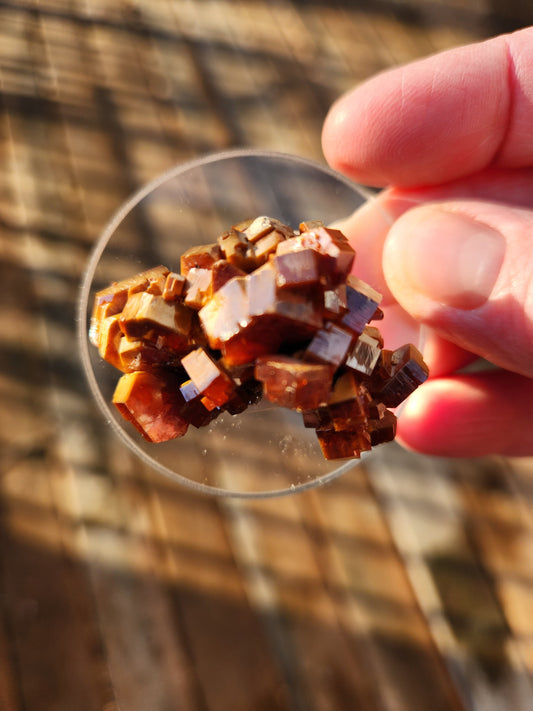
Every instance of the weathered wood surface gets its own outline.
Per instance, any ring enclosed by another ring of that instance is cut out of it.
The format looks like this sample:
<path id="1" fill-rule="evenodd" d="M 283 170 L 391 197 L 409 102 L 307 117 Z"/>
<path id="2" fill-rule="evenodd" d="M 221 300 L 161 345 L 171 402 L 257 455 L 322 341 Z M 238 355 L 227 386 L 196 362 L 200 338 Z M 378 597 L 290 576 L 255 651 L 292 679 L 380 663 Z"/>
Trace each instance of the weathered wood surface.
<path id="1" fill-rule="evenodd" d="M 0 710 L 5 711 L 427 711 L 526 711 L 533 708 L 533 465 L 531 460 L 439 461 L 388 448 L 366 466 L 320 490 L 282 499 L 250 502 L 207 498 L 177 487 L 133 460 L 106 430 L 88 394 L 78 359 L 74 321 L 79 283 L 90 248 L 113 211 L 137 186 L 178 162 L 206 152 L 237 145 L 277 149 L 320 159 L 320 127 L 331 100 L 355 83 L 384 68 L 447 47 L 532 22 L 530 3 L 453 0 L 350 2 L 279 0 L 134 0 L 112 3 L 101 0 L 0 1 L 0 294 Z"/>

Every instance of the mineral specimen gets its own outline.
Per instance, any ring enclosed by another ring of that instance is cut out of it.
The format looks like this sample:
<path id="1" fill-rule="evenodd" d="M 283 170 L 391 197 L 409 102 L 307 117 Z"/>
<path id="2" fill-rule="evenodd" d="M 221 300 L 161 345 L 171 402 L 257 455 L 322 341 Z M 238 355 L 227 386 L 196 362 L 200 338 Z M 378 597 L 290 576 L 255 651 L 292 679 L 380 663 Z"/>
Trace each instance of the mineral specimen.
<path id="1" fill-rule="evenodd" d="M 185 435 L 189 426 L 203 427 L 224 412 L 237 416 L 262 397 L 276 405 L 301 412 L 305 427 L 314 428 L 325 459 L 360 457 L 360 453 L 395 437 L 396 417 L 393 410 L 428 377 L 428 368 L 412 343 L 393 351 L 385 349 L 380 330 L 368 322 L 381 320 L 380 294 L 351 273 L 356 254 L 344 235 L 317 220 L 301 222 L 297 231 L 271 217 L 261 216 L 236 224 L 210 243 L 190 249 L 179 258 L 180 274 L 160 265 L 105 288 L 96 294 L 89 337 L 102 357 L 122 372 L 112 399 L 117 409 L 150 442 L 161 442 Z"/>

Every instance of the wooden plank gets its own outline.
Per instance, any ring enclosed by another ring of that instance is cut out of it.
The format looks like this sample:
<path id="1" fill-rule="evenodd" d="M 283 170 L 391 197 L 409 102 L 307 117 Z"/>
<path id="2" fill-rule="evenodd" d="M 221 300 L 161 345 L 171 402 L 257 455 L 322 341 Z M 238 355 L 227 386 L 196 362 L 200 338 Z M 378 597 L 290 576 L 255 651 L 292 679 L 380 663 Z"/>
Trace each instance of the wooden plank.
<path id="1" fill-rule="evenodd" d="M 283 663 L 294 708 L 321 711 L 337 704 L 341 709 L 351 698 L 358 708 L 370 711 L 383 708 L 374 677 L 367 672 L 365 660 L 356 644 L 352 646 L 349 639 L 340 626 L 336 610 L 336 601 L 328 592 L 318 566 L 314 547 L 302 515 L 302 496 L 262 501 L 256 504 L 228 500 L 227 506 L 231 514 L 230 529 L 237 558 L 247 581 L 247 592 L 256 607 L 263 609 L 275 650 Z"/>
<path id="2" fill-rule="evenodd" d="M 270 683 L 268 654 L 253 614 L 243 603 L 238 574 L 231 565 L 231 552 L 223 548 L 224 556 L 229 562 L 218 579 L 211 552 L 202 568 L 202 551 L 191 569 L 188 541 L 198 542 L 197 526 L 187 525 L 180 507 L 179 530 L 186 540 L 179 545 L 165 534 L 160 537 L 157 522 L 161 517 L 153 514 L 149 495 L 139 495 L 139 468 L 121 450 L 115 457 L 113 439 L 97 452 L 80 446 L 82 438 L 77 419 L 72 418 L 71 424 L 64 429 L 63 438 L 67 453 L 75 453 L 76 476 L 72 484 L 72 499 L 64 497 L 63 504 L 74 518 L 84 524 L 82 552 L 91 560 L 90 572 L 99 623 L 102 629 L 109 667 L 118 701 L 129 709 L 163 708 L 166 698 L 173 698 L 184 708 L 216 708 L 231 701 L 232 708 L 249 708 L 248 688 L 239 683 L 245 668 L 248 675 L 255 668 L 256 683 L 250 690 L 255 700 L 260 686 L 267 698 L 280 683 Z M 138 127 L 150 129 L 156 136 L 162 131 L 155 114 L 137 114 L 127 95 L 127 87 L 138 85 L 140 67 L 133 62 L 138 46 L 113 47 L 113 31 L 99 25 L 92 27 L 88 40 L 96 56 L 107 55 L 100 77 L 110 95 L 119 98 L 108 110 L 117 110 L 117 116 L 107 116 L 107 121 L 120 129 L 125 144 L 121 155 L 131 163 L 134 177 L 142 174 L 138 160 L 148 155 L 152 171 L 158 158 L 137 140 Z M 207 507 L 206 525 L 216 526 L 216 509 Z M 174 574 L 174 564 L 169 568 L 168 560 L 181 559 L 180 546 L 185 548 L 182 563 Z M 188 498 L 186 510 L 198 521 L 198 511 Z M 239 644 L 228 648 L 229 637 L 238 638 Z M 159 654 L 154 654 L 151 639 L 157 640 Z M 213 649 L 213 639 L 220 639 L 220 647 Z M 108 476 L 97 476 L 97 471 L 108 472 Z M 205 584 L 204 602 L 199 605 Z"/>
<path id="3" fill-rule="evenodd" d="M 328 670 L 334 669 L 334 677 L 348 697 L 357 698 L 361 708 L 410 709 L 415 704 L 437 703 L 441 709 L 463 709 L 462 705 L 440 660 L 392 542 L 377 503 L 366 485 L 361 469 L 328 487 L 289 499 L 252 506 L 237 502 L 231 505 L 237 524 L 235 546 L 249 576 L 250 594 L 270 610 L 273 619 L 282 614 L 277 620 L 278 635 L 285 638 L 300 664 L 292 671 L 302 695 L 307 691 L 319 708 L 335 693 Z M 313 634 L 320 638 L 321 644 L 314 650 L 311 644 Z"/>
<path id="4" fill-rule="evenodd" d="M 508 640 L 508 647 L 513 660 L 513 667 L 517 672 L 522 671 L 527 685 L 527 693 L 531 694 L 533 681 L 529 643 L 533 633 L 532 619 L 533 605 L 532 585 L 533 581 L 533 558 L 531 552 L 533 541 L 533 500 L 522 472 L 527 475 L 531 470 L 531 458 L 506 463 L 498 459 L 490 459 L 481 463 L 474 469 L 465 462 L 458 472 L 457 481 L 468 523 L 468 536 L 494 586 L 494 593 L 501 608 L 505 627 L 501 631 Z"/>
<path id="5" fill-rule="evenodd" d="M 456 482 L 462 465 L 454 466 L 444 460 L 416 457 L 397 451 L 394 458 L 388 461 L 383 454 L 372 461 L 372 477 L 383 509 L 386 513 L 397 545 L 436 644 L 449 665 L 449 670 L 462 694 L 468 685 L 469 690 L 464 702 L 471 698 L 481 707 L 489 697 L 495 709 L 508 698 L 513 697 L 513 708 L 527 709 L 531 692 L 524 663 L 519 658 L 491 577 L 477 545 L 473 544 L 461 487 Z M 496 678 L 506 679 L 501 698 L 494 694 L 492 684 Z M 501 478 L 505 473 L 496 465 L 495 470 Z"/>
<path id="6" fill-rule="evenodd" d="M 108 681 L 99 648 L 99 632 L 85 621 L 91 619 L 92 601 L 84 565 L 74 563 L 61 547 L 61 529 L 50 493 L 50 482 L 62 470 L 50 456 L 55 442 L 54 416 L 49 397 L 49 376 L 47 368 L 47 344 L 34 270 L 35 248 L 40 242 L 32 226 L 42 223 L 42 214 L 38 206 L 34 154 L 29 149 L 38 147 L 39 118 L 11 111 L 7 123 L 12 161 L 7 164 L 13 201 L 3 214 L 11 214 L 12 226 L 16 227 L 20 261 L 2 264 L 3 312 L 19 330 L 21 378 L 25 366 L 26 396 L 15 409 L 12 402 L 4 400 L 1 410 L 11 415 L 11 424 L 2 430 L 9 443 L 8 458 L 2 460 L 2 605 L 10 648 L 12 681 L 22 708 L 91 709 L 101 708 L 110 698 Z M 20 56 L 27 63 L 32 57 L 43 60 L 38 45 L 34 43 L 36 28 L 34 18 L 9 18 L 10 53 L 15 63 Z M 37 96 L 35 81 L 32 87 L 28 82 L 25 89 L 30 100 Z M 16 430 L 31 434 L 28 441 L 9 432 Z M 13 396 L 6 387 L 3 397 Z"/>
<path id="7" fill-rule="evenodd" d="M 104 0 L 28 0 L 2 6 L 0 30 L 4 172 L 0 175 L 2 330 L 0 389 L 1 541 L 0 702 L 8 711 L 92 709 L 215 711 L 261 709 L 308 711 L 355 708 L 367 711 L 527 709 L 532 692 L 530 462 L 510 472 L 495 468 L 492 489 L 483 469 L 433 466 L 395 454 L 315 492 L 273 501 L 217 501 L 183 490 L 137 463 L 110 435 L 84 389 L 74 343 L 75 302 L 87 252 L 112 212 L 139 185 L 182 159 L 235 144 L 274 148 L 320 158 L 320 126 L 330 99 L 377 70 L 480 35 L 479 29 L 429 21 L 438 2 L 419 6 L 416 23 L 390 12 L 404 3 L 378 3 L 369 9 L 319 3 L 238 1 L 109 3 Z"/>

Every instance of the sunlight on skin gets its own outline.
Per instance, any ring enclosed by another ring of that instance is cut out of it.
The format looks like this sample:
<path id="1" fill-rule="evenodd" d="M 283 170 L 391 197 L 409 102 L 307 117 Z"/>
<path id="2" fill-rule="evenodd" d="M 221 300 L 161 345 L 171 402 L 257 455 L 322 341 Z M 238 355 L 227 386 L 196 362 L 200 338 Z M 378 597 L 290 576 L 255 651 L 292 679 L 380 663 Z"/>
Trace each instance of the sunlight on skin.
<path id="1" fill-rule="evenodd" d="M 531 454 L 531 443 L 526 430 L 533 417 L 533 382 L 529 381 L 525 388 L 523 378 L 512 373 L 498 372 L 499 373 L 468 375 L 440 378 L 427 381 L 407 400 L 398 423 L 398 440 L 408 448 L 434 455 L 467 457 L 494 454 L 519 456 Z"/>
<path id="2" fill-rule="evenodd" d="M 425 326 L 424 353 L 433 377 L 413 394 L 401 414 L 399 436 L 404 445 L 429 453 L 464 456 L 494 453 L 533 454 L 533 264 L 533 74 L 533 28 L 453 50 L 377 75 L 340 99 L 328 114 L 323 131 L 324 154 L 331 165 L 362 184 L 389 187 L 340 226 L 357 251 L 355 272 L 384 295 L 384 335 L 393 344 L 415 340 L 417 323 Z M 503 370 L 460 376 L 455 372 L 480 356 L 497 364 Z"/>

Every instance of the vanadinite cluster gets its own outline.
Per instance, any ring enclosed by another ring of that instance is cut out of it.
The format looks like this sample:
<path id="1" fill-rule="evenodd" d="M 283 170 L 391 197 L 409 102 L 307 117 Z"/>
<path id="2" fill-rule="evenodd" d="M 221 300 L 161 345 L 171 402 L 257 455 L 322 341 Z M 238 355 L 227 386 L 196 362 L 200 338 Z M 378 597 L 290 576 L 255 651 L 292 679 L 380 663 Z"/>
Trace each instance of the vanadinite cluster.
<path id="1" fill-rule="evenodd" d="M 161 442 L 185 435 L 189 426 L 203 427 L 225 411 L 236 416 L 262 397 L 276 405 L 301 411 L 305 426 L 315 429 L 324 456 L 328 459 L 356 457 L 373 446 L 394 439 L 396 428 L 395 408 L 428 377 L 428 370 L 415 346 L 408 344 L 394 351 L 386 349 L 376 323 L 382 318 L 379 293 L 351 274 L 355 255 L 344 234 L 317 221 L 301 223 L 297 232 L 274 218 L 258 217 L 232 227 L 211 244 L 192 248 L 181 256 L 179 274 L 160 265 L 97 292 L 91 322 L 90 338 L 104 359 L 123 372 L 112 398 L 115 405 L 148 441 Z"/>

